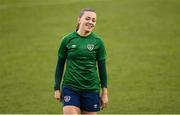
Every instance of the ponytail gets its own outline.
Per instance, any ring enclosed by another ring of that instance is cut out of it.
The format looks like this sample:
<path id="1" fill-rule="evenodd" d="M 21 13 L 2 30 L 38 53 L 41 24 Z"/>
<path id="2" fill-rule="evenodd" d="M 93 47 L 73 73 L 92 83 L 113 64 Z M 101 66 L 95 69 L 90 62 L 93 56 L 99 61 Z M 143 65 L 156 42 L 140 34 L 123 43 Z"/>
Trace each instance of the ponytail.
<path id="1" fill-rule="evenodd" d="M 80 24 L 78 23 L 76 27 L 76 33 L 78 31 L 79 27 Z"/>

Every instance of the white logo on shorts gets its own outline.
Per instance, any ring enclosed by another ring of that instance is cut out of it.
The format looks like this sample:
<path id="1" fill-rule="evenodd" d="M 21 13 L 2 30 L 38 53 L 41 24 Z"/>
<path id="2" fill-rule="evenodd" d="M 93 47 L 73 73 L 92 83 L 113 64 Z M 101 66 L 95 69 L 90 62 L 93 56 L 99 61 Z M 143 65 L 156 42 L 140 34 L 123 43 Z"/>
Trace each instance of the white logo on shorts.
<path id="1" fill-rule="evenodd" d="M 97 108 L 97 104 L 94 104 L 94 108 Z"/>
<path id="2" fill-rule="evenodd" d="M 64 100 L 65 102 L 69 102 L 71 98 L 71 96 L 64 96 Z"/>

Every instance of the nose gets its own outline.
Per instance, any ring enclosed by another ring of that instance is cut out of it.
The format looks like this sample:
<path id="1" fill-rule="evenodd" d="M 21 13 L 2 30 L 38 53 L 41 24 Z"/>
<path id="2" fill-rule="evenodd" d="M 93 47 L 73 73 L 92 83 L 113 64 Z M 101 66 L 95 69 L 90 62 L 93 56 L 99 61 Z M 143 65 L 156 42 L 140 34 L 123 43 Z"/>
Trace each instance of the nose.
<path id="1" fill-rule="evenodd" d="M 92 25 L 95 25 L 95 21 L 94 23 L 91 19 L 88 23 Z"/>
<path id="2" fill-rule="evenodd" d="M 91 20 L 88 20 L 88 23 L 93 24 L 95 23 Z"/>

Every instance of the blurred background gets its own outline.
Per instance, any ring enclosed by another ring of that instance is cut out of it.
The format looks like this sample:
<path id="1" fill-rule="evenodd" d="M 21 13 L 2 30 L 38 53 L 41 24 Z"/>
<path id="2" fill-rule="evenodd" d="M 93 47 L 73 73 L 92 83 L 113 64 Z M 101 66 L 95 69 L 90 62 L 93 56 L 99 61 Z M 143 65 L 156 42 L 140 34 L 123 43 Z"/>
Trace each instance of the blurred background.
<path id="1" fill-rule="evenodd" d="M 109 107 L 99 113 L 111 114 L 132 113 L 156 113 L 167 114 L 180 113 L 180 26 L 180 1 L 178 0 L 0 0 L 0 113 L 28 113 L 45 114 L 62 113 L 62 104 L 59 104 L 54 98 L 54 92 L 53 88 L 54 80 L 54 75 L 57 58 L 57 53 L 62 37 L 67 34 L 75 30 L 78 15 L 81 9 L 86 7 L 90 7 L 95 9 L 97 13 L 97 25 L 94 31 L 103 38 L 106 48 L 108 56 L 107 61 L 109 100 Z"/>

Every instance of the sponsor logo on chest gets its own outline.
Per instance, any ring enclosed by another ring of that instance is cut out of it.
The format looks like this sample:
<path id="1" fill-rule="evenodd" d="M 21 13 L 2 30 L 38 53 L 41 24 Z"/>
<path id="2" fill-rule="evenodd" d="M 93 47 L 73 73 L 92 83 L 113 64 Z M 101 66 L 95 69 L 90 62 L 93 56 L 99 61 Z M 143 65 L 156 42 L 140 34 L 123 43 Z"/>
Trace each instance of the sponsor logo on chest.
<path id="1" fill-rule="evenodd" d="M 75 48 L 76 48 L 76 45 L 73 45 L 70 47 Z"/>

